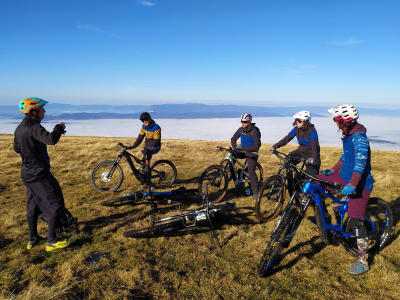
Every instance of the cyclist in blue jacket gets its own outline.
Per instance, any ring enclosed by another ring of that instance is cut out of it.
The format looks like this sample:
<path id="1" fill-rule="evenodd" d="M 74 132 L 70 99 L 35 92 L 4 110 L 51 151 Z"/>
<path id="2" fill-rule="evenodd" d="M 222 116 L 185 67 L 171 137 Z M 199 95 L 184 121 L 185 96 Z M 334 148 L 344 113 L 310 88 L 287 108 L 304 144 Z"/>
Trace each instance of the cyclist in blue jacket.
<path id="1" fill-rule="evenodd" d="M 243 114 L 240 119 L 242 125 L 235 133 L 231 139 L 231 145 L 234 150 L 237 150 L 235 155 L 239 158 L 247 158 L 248 170 L 253 198 L 255 200 L 257 199 L 259 182 L 255 171 L 258 158 L 258 151 L 261 146 L 261 134 L 259 128 L 255 126 L 255 123 L 252 123 L 252 114 Z M 239 146 L 237 145 L 237 141 L 240 137 L 241 142 Z"/>
<path id="2" fill-rule="evenodd" d="M 320 159 L 320 148 L 317 131 L 313 124 L 311 122 L 311 112 L 303 110 L 305 111 L 300 111 L 293 115 L 294 121 L 292 125 L 294 128 L 282 139 L 270 148 L 270 152 L 273 153 L 276 149 L 284 146 L 296 137 L 299 145 L 297 149 L 288 154 L 291 156 L 306 159 L 306 173 L 314 176 L 318 174 L 321 162 Z M 292 188 L 293 184 L 290 176 L 288 188 L 290 195 L 293 193 Z M 292 157 L 291 162 L 296 164 L 301 161 Z"/>
<path id="3" fill-rule="evenodd" d="M 366 128 L 357 122 L 359 115 L 357 110 L 352 104 L 344 104 L 332 108 L 328 110 L 333 116 L 334 121 L 342 132 L 343 153 L 336 165 L 330 169 L 322 171 L 322 175 L 318 175 L 319 178 L 340 183 L 343 187 L 342 194 L 349 197 L 349 201 L 348 214 L 350 218 L 349 224 L 357 239 L 357 244 L 359 253 L 358 258 L 349 271 L 350 274 L 356 275 L 364 273 L 369 270 L 367 247 L 368 240 L 367 235 L 367 231 L 364 224 L 364 217 L 369 198 L 373 188 L 373 178 L 371 174 L 371 153 L 368 138 L 366 134 Z"/>

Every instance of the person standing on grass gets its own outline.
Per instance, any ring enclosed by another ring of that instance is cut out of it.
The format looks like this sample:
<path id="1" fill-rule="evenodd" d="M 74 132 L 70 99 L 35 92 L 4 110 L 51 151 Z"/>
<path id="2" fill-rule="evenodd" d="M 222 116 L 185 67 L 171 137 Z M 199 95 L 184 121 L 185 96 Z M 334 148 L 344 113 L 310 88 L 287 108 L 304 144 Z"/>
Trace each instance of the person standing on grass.
<path id="1" fill-rule="evenodd" d="M 259 128 L 255 126 L 255 123 L 252 123 L 252 114 L 243 114 L 240 119 L 241 123 L 241 127 L 235 132 L 231 139 L 231 146 L 235 151 L 234 155 L 238 158 L 245 158 L 247 159 L 249 178 L 250 176 L 250 183 L 254 201 L 257 201 L 259 183 L 258 180 L 257 175 L 255 170 L 258 158 L 258 151 L 261 146 L 261 134 Z M 237 141 L 240 137 L 241 143 L 238 147 Z"/>
<path id="2" fill-rule="evenodd" d="M 369 269 L 367 248 L 368 242 L 367 231 L 364 224 L 364 219 L 366 207 L 373 188 L 373 178 L 371 174 L 371 153 L 368 138 L 366 134 L 366 128 L 357 122 L 359 115 L 355 106 L 350 104 L 344 104 L 332 108 L 328 110 L 333 116 L 333 120 L 342 132 L 343 153 L 337 163 L 330 169 L 324 170 L 316 177 L 333 182 L 338 182 L 343 188 L 341 194 L 349 197 L 348 214 L 350 219 L 349 224 L 357 239 L 358 253 L 358 259 L 349 270 L 349 274 L 358 275 L 367 272 Z"/>
<path id="3" fill-rule="evenodd" d="M 27 249 L 29 250 L 43 239 L 38 235 L 37 228 L 37 223 L 39 215 L 43 213 L 48 223 L 48 233 L 47 242 L 45 248 L 47 252 L 66 247 L 70 244 L 68 240 L 58 240 L 56 236 L 56 227 L 64 221 L 60 219 L 65 217 L 65 211 L 63 193 L 57 180 L 50 171 L 50 159 L 47 150 L 47 145 L 55 145 L 60 140 L 61 135 L 65 133 L 65 124 L 62 122 L 56 124 L 52 132 L 47 132 L 45 128 L 41 126 L 41 122 L 44 118 L 46 110 L 43 108 L 48 102 L 39 98 L 33 97 L 22 99 L 19 103 L 19 110 L 26 116 L 15 130 L 13 149 L 22 157 L 21 175 L 23 182 L 26 187 L 27 203 L 26 209 L 30 238 L 27 245 Z"/>
<path id="4" fill-rule="evenodd" d="M 161 127 L 153 120 L 148 112 L 144 112 L 140 115 L 140 119 L 143 124 L 136 140 L 132 146 L 128 147 L 128 149 L 133 149 L 139 146 L 145 137 L 145 143 L 143 151 L 142 149 L 143 157 L 144 162 L 145 160 L 145 165 L 143 170 L 145 173 L 149 172 L 152 155 L 159 152 L 161 148 Z"/>
<path id="5" fill-rule="evenodd" d="M 311 121 L 311 113 L 308 111 L 300 111 L 293 115 L 294 121 L 292 124 L 294 128 L 282 139 L 270 148 L 270 153 L 275 153 L 276 149 L 284 146 L 290 142 L 296 136 L 299 146 L 297 149 L 288 154 L 291 156 L 306 159 L 306 173 L 313 176 L 318 175 L 321 162 L 320 159 L 320 148 L 317 131 Z M 296 164 L 301 161 L 292 157 L 291 161 Z M 289 192 L 290 194 L 294 191 L 291 190 L 293 185 L 289 183 Z"/>

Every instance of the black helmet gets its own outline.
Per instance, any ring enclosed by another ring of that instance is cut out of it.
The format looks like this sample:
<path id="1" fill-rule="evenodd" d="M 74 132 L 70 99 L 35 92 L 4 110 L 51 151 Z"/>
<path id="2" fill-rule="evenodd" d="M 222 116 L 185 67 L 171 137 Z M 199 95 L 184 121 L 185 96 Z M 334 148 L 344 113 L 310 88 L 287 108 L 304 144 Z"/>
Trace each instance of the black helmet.
<path id="1" fill-rule="evenodd" d="M 143 122 L 145 120 L 150 120 L 151 118 L 150 114 L 148 112 L 145 112 L 141 113 L 141 114 L 139 119 Z"/>

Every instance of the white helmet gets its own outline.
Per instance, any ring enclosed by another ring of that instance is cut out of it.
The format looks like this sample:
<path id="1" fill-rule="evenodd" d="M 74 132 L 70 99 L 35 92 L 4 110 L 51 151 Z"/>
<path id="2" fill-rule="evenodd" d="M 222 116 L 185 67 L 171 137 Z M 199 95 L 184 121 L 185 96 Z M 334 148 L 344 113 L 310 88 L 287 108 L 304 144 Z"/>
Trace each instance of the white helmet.
<path id="1" fill-rule="evenodd" d="M 298 112 L 294 115 L 293 116 L 294 119 L 299 119 L 303 121 L 311 120 L 311 113 L 308 111 L 300 111 Z"/>
<path id="2" fill-rule="evenodd" d="M 342 120 L 344 124 L 350 122 L 359 118 L 359 115 L 357 110 L 355 106 L 350 104 L 343 104 L 329 109 L 328 112 L 332 113 L 333 114 L 333 118 L 335 122 Z"/>
<path id="3" fill-rule="evenodd" d="M 240 118 L 241 122 L 251 122 L 252 120 L 252 115 L 250 114 L 243 114 Z"/>

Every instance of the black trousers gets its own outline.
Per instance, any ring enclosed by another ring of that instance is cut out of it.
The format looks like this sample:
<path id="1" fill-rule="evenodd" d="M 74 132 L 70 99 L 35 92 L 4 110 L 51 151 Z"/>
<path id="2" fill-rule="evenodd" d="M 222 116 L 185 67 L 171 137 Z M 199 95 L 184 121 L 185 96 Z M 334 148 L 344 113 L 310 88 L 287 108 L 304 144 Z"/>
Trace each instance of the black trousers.
<path id="1" fill-rule="evenodd" d="M 246 154 L 246 155 L 248 167 L 248 172 L 250 179 L 250 183 L 253 195 L 257 195 L 258 193 L 258 189 L 259 185 L 258 178 L 256 172 L 256 166 L 258 158 L 258 155 L 251 153 Z"/>
<path id="2" fill-rule="evenodd" d="M 56 178 L 51 173 L 47 176 L 39 181 L 29 183 L 25 183 L 27 190 L 27 205 L 26 210 L 29 229 L 31 239 L 34 239 L 38 237 L 37 228 L 37 221 L 40 214 L 43 213 L 47 219 L 48 223 L 48 241 L 52 242 L 56 240 L 56 236 L 55 229 L 57 225 L 58 218 L 63 214 L 64 208 L 64 200 L 61 188 Z"/>

